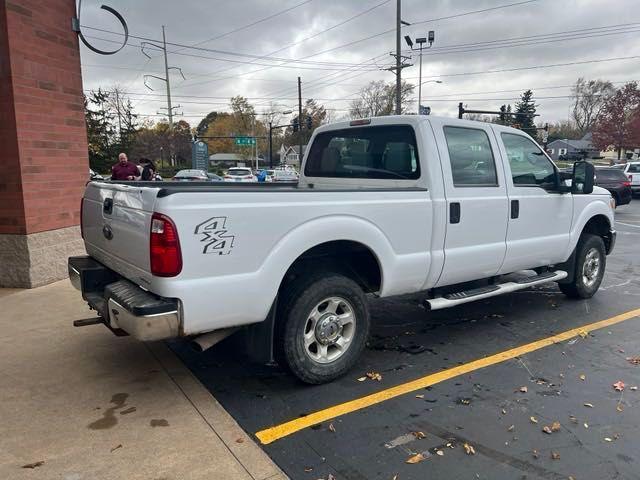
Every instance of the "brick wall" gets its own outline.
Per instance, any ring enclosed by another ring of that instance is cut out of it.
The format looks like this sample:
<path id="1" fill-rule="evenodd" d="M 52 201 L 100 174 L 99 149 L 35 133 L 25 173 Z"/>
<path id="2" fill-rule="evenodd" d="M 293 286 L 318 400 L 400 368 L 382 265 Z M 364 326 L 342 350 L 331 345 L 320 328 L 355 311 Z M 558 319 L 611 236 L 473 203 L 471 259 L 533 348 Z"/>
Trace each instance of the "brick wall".
<path id="1" fill-rule="evenodd" d="M 67 227 L 79 224 L 79 203 L 88 175 L 87 141 L 85 128 L 78 37 L 71 30 L 71 22 L 75 9 L 74 0 L 0 0 L 0 146 L 0 234 L 28 234 Z"/>

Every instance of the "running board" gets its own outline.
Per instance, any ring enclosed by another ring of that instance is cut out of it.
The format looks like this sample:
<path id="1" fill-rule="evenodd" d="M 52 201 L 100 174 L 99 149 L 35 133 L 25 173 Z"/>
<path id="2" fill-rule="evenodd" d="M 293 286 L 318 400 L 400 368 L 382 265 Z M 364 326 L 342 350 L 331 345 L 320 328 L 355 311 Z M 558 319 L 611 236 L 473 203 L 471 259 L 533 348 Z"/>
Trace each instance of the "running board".
<path id="1" fill-rule="evenodd" d="M 437 310 L 451 307 L 477 300 L 488 298 L 515 291 L 527 288 L 535 285 L 562 280 L 568 276 L 567 272 L 559 270 L 552 272 L 545 272 L 541 274 L 523 279 L 516 282 L 509 282 L 448 294 L 444 296 L 424 301 L 424 306 L 430 310 Z"/>

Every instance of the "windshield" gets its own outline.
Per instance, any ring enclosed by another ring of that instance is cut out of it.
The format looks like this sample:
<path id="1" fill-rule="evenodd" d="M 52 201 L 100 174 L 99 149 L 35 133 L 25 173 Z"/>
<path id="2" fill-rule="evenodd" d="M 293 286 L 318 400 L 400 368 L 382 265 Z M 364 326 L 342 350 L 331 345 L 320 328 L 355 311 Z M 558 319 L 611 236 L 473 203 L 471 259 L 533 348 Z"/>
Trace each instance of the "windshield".
<path id="1" fill-rule="evenodd" d="M 244 176 L 251 175 L 251 170 L 249 169 L 235 168 L 228 170 L 228 174 L 231 175 L 240 176 Z"/>

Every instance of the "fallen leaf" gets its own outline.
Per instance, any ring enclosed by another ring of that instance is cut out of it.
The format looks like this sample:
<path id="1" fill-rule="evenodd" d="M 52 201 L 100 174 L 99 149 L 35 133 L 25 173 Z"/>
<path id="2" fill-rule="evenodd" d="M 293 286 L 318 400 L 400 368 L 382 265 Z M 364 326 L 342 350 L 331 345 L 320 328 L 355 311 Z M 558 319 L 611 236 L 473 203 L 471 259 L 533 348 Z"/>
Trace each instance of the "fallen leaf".
<path id="1" fill-rule="evenodd" d="M 540 458 L 539 457 L 539 454 L 537 450 L 534 449 L 532 452 L 533 457 L 536 459 Z"/>
<path id="2" fill-rule="evenodd" d="M 473 446 L 467 443 L 464 443 L 464 448 L 467 455 L 474 455 L 476 454 L 475 450 Z"/>
<path id="3" fill-rule="evenodd" d="M 560 458 L 560 454 L 557 452 L 553 452 L 552 450 L 551 454 L 551 458 L 555 460 L 561 459 Z"/>
<path id="4" fill-rule="evenodd" d="M 444 452 L 441 450 L 436 450 L 435 454 L 436 453 L 439 456 L 444 456 Z"/>
<path id="5" fill-rule="evenodd" d="M 508 427 L 507 431 L 511 432 L 514 431 L 515 427 L 515 425 L 512 425 Z"/>
<path id="6" fill-rule="evenodd" d="M 571 422 L 577 424 L 578 422 L 577 418 L 574 416 L 572 415 L 569 417 Z"/>
<path id="7" fill-rule="evenodd" d="M 244 443 L 244 439 L 242 438 L 237 438 L 236 441 L 236 443 L 240 443 L 238 444 Z"/>
<path id="8" fill-rule="evenodd" d="M 333 424 L 334 423 L 330 423 L 328 428 L 331 432 L 336 433 L 336 430 Z"/>
<path id="9" fill-rule="evenodd" d="M 398 474 L 395 474 L 392 478 L 392 480 L 398 480 L 399 477 Z"/>
<path id="10" fill-rule="evenodd" d="M 590 408 L 594 408 L 593 404 L 589 403 L 584 403 L 583 405 L 586 407 Z"/>
<path id="11" fill-rule="evenodd" d="M 370 379 L 372 380 L 381 381 L 382 380 L 382 376 L 380 373 L 376 372 L 369 372 L 365 375 Z"/>
<path id="12" fill-rule="evenodd" d="M 625 387 L 625 385 L 622 381 L 618 381 L 612 385 L 615 390 L 618 391 L 623 391 Z"/>
<path id="13" fill-rule="evenodd" d="M 538 422 L 538 420 L 533 416 L 531 416 L 530 419 L 531 423 L 537 424 Z"/>
<path id="14" fill-rule="evenodd" d="M 556 432 L 560 430 L 561 429 L 561 425 L 558 421 L 554 421 L 551 426 L 551 428 L 552 432 Z"/>
<path id="15" fill-rule="evenodd" d="M 622 412 L 623 411 L 623 407 L 621 403 L 617 404 L 616 409 L 618 412 Z"/>
<path id="16" fill-rule="evenodd" d="M 30 463 L 22 466 L 21 468 L 28 469 L 34 469 L 38 467 L 43 465 L 46 462 L 42 461 L 38 461 L 36 462 Z"/>
<path id="17" fill-rule="evenodd" d="M 422 394 L 418 394 L 420 395 L 416 395 L 415 397 L 421 399 L 425 398 L 424 397 L 424 395 Z"/>
<path id="18" fill-rule="evenodd" d="M 607 442 L 612 442 L 612 439 L 608 437 L 606 437 L 603 439 Z"/>
<path id="19" fill-rule="evenodd" d="M 588 422 L 587 424 L 586 422 L 583 424 L 585 428 L 589 428 Z"/>
<path id="20" fill-rule="evenodd" d="M 118 445 L 110 449 L 110 451 L 111 453 L 120 448 L 122 448 L 122 444 L 118 444 Z"/>
<path id="21" fill-rule="evenodd" d="M 412 434 L 418 439 L 423 439 L 427 436 L 421 431 L 412 432 Z"/>
<path id="22" fill-rule="evenodd" d="M 471 403 L 471 399 L 467 398 L 460 398 L 459 401 L 460 404 L 465 405 L 469 405 Z"/>
<path id="23" fill-rule="evenodd" d="M 327 480 L 336 480 L 335 477 L 336 476 L 333 476 L 330 472 L 327 477 Z"/>
<path id="24" fill-rule="evenodd" d="M 628 357 L 626 360 L 630 363 L 634 365 L 640 365 L 640 356 L 635 356 L 637 357 Z"/>
<path id="25" fill-rule="evenodd" d="M 501 412 L 503 415 L 507 415 L 505 414 L 507 413 L 505 409 L 502 409 Z"/>
<path id="26" fill-rule="evenodd" d="M 414 464 L 419 463 L 425 460 L 425 458 L 423 454 L 421 453 L 419 453 L 412 456 L 406 460 L 406 463 L 410 464 Z"/>
<path id="27" fill-rule="evenodd" d="M 366 380 L 368 378 L 365 376 L 361 377 L 360 376 L 357 380 L 358 382 L 362 382 Z"/>
<path id="28" fill-rule="evenodd" d="M 578 333 L 579 336 L 584 339 L 585 338 L 589 335 L 588 334 L 585 330 L 580 330 Z"/>
<path id="29" fill-rule="evenodd" d="M 551 428 L 548 426 L 544 426 L 542 430 L 544 433 L 551 434 L 552 432 Z"/>
<path id="30" fill-rule="evenodd" d="M 304 472 L 308 473 L 313 471 L 313 468 L 311 467 L 305 467 L 304 470 Z"/>
<path id="31" fill-rule="evenodd" d="M 586 379 L 586 375 L 584 374 L 582 374 L 578 377 L 583 381 L 587 380 Z"/>
<path id="32" fill-rule="evenodd" d="M 527 386 L 521 386 L 519 390 L 522 393 L 527 393 L 528 391 L 528 390 Z"/>
<path id="33" fill-rule="evenodd" d="M 637 386 L 633 386 L 629 388 L 631 389 L 630 390 L 634 391 L 638 390 L 638 387 Z"/>

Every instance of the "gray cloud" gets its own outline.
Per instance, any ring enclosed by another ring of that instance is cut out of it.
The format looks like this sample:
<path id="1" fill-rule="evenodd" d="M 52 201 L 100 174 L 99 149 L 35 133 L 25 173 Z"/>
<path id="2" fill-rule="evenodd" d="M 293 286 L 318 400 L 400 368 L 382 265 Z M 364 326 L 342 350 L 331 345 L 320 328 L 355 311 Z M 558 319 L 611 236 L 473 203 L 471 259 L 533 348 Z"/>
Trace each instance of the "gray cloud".
<path id="1" fill-rule="evenodd" d="M 434 54 L 450 45 L 473 44 L 508 38 L 532 36 L 640 22 L 635 16 L 639 0 L 539 0 L 528 4 L 446 20 L 440 20 L 404 28 L 403 35 L 420 36 L 431 30 L 436 30 L 435 48 L 424 56 L 423 75 L 426 79 L 442 76 L 443 84 L 426 84 L 423 88 L 423 103 L 431 106 L 434 114 L 455 115 L 458 101 L 465 101 L 472 108 L 496 108 L 518 96 L 517 92 L 483 93 L 531 88 L 538 99 L 541 120 L 553 121 L 567 118 L 570 99 L 561 97 L 570 94 L 570 88 L 545 88 L 573 84 L 578 77 L 602 78 L 617 82 L 640 79 L 639 59 L 463 76 L 446 76 L 455 74 L 640 55 L 637 38 L 640 33 L 640 24 L 635 26 L 636 32 L 602 36 L 603 31 L 593 30 L 588 38 L 467 52 Z M 271 100 L 286 107 L 295 105 L 297 75 L 303 78 L 303 98 L 319 98 L 336 119 L 349 107 L 349 96 L 371 80 L 393 81 L 392 73 L 376 69 L 390 65 L 392 58 L 387 54 L 395 48 L 395 33 L 391 32 L 372 39 L 309 58 L 308 61 L 357 64 L 378 56 L 376 64 L 369 64 L 367 70 L 333 71 L 336 65 L 286 63 L 296 68 L 268 68 L 170 53 L 170 64 L 183 68 L 187 81 L 172 75 L 174 104 L 182 104 L 186 120 L 192 123 L 211 110 L 226 110 L 229 96 L 241 95 L 251 98 L 260 111 Z M 298 4 L 304 0 L 268 1 L 264 0 L 208 1 L 108 0 L 107 4 L 118 10 L 126 19 L 132 34 L 157 39 L 161 38 L 161 24 L 166 25 L 168 42 L 192 45 Z M 265 55 L 328 28 L 378 4 L 384 0 L 313 0 L 305 5 L 252 27 L 206 43 L 200 47 L 253 55 Z M 138 111 L 143 114 L 155 114 L 164 103 L 162 82 L 152 81 L 154 92 L 147 90 L 141 81 L 144 73 L 162 74 L 163 62 L 157 51 L 149 61 L 136 46 L 127 46 L 118 54 L 108 57 L 97 55 L 82 46 L 84 89 L 118 85 L 131 94 Z M 395 0 L 389 2 L 337 28 L 274 54 L 278 58 L 298 59 L 342 45 L 395 27 Z M 512 3 L 517 0 L 444 0 L 429 2 L 422 0 L 403 0 L 403 19 L 411 23 Z M 118 24 L 95 3 L 84 2 L 82 24 L 119 32 Z M 245 61 L 249 58 L 172 47 L 178 53 Z M 416 65 L 403 70 L 403 76 L 417 84 L 418 58 L 415 54 L 411 62 Z M 114 41 L 121 37 L 107 33 L 85 30 L 85 34 Z M 111 43 L 90 39 L 97 45 L 113 47 Z M 270 64 L 274 62 L 263 59 L 254 62 Z M 140 40 L 130 39 L 131 45 L 137 45 Z"/>

